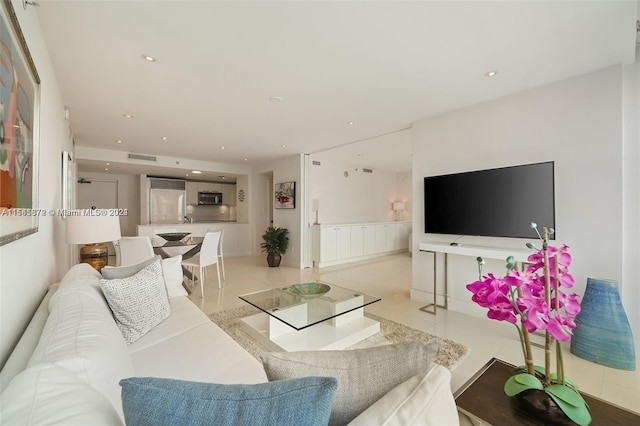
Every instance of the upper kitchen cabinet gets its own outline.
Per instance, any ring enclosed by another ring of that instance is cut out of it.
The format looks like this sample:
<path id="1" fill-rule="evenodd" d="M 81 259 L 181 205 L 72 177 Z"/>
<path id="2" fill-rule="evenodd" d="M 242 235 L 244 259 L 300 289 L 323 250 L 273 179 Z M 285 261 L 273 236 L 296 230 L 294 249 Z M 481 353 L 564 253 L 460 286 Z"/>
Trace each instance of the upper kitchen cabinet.
<path id="1" fill-rule="evenodd" d="M 197 191 L 200 192 L 222 192 L 222 185 L 218 183 L 204 182 L 197 182 Z"/>
<path id="2" fill-rule="evenodd" d="M 187 181 L 186 184 L 186 203 L 189 205 L 194 205 L 198 204 L 198 184 L 197 182 L 193 182 Z"/>
<path id="3" fill-rule="evenodd" d="M 237 204 L 236 199 L 236 184 L 222 184 L 222 199 L 223 203 L 231 206 L 235 206 Z"/>

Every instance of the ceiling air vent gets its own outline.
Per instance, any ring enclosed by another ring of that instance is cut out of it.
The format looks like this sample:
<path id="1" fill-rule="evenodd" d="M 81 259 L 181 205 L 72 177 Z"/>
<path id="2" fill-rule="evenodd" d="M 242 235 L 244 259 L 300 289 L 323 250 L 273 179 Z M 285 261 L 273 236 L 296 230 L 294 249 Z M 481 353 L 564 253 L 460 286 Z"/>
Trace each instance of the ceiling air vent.
<path id="1" fill-rule="evenodd" d="M 151 161 L 156 162 L 157 160 L 158 159 L 154 156 L 147 155 L 135 154 L 129 153 L 128 156 L 129 159 L 134 159 L 138 160 Z"/>
<path id="2" fill-rule="evenodd" d="M 373 173 L 373 169 L 365 168 L 362 169 L 363 173 Z"/>
<path id="3" fill-rule="evenodd" d="M 316 166 L 320 166 L 321 164 L 321 162 L 316 160 L 313 160 L 312 163 L 312 165 Z"/>

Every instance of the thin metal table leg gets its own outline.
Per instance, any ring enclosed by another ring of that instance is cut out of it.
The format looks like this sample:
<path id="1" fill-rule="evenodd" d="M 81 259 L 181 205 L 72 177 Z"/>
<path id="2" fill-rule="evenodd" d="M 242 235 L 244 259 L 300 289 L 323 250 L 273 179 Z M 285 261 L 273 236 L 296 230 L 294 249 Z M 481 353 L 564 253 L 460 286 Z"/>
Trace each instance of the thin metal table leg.
<path id="1" fill-rule="evenodd" d="M 434 278 L 433 285 L 433 303 L 428 304 L 418 309 L 419 310 L 436 316 L 437 311 L 437 307 L 448 309 L 448 269 L 447 265 L 448 261 L 448 254 L 444 253 L 445 257 L 444 260 L 444 287 L 444 295 L 445 301 L 444 305 L 438 305 L 437 302 L 437 253 L 433 251 L 424 251 L 424 252 L 433 254 L 433 274 Z"/>

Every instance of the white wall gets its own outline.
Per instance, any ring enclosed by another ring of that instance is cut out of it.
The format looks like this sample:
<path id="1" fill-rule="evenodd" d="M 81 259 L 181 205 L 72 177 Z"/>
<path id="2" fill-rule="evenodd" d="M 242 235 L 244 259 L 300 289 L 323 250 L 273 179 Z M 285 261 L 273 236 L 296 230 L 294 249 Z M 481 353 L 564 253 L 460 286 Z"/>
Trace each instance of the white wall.
<path id="1" fill-rule="evenodd" d="M 424 235 L 423 176 L 434 175 L 551 160 L 555 161 L 556 225 L 559 243 L 569 244 L 574 260 L 571 270 L 576 279 L 576 291 L 583 295 L 587 276 L 618 279 L 625 295 L 627 286 L 638 286 L 637 273 L 633 282 L 623 282 L 623 211 L 622 136 L 623 72 L 621 65 L 534 89 L 422 121 L 414 124 L 413 190 L 414 198 L 414 254 L 419 243 L 441 239 L 452 242 L 453 237 Z M 485 316 L 485 312 L 473 305 L 465 285 L 477 278 L 475 258 L 449 255 L 449 292 L 453 308 Z M 432 267 L 427 254 L 419 253 L 413 256 L 413 279 L 412 298 L 425 301 L 430 299 L 428 272 Z M 508 247 L 523 247 L 522 240 L 465 237 L 461 243 Z M 504 273 L 504 261 L 488 263 L 484 272 Z M 637 310 L 637 299 L 624 301 L 627 312 Z M 637 181 L 631 190 L 639 191 Z M 635 335 L 640 331 L 636 320 Z"/>
<path id="2" fill-rule="evenodd" d="M 117 207 L 120 209 L 128 209 L 128 216 L 120 216 L 121 232 L 123 236 L 137 236 L 137 225 L 140 224 L 140 175 L 126 175 L 103 173 L 77 172 L 77 179 L 84 178 L 91 181 L 94 180 L 99 181 L 116 182 L 117 192 Z"/>
<path id="3" fill-rule="evenodd" d="M 0 366 L 4 364 L 43 296 L 48 285 L 58 280 L 70 265 L 70 250 L 64 240 L 64 221 L 59 217 L 41 217 L 39 221 L 39 231 L 27 237 L 0 247 Z M 34 7 L 22 8 L 22 1 L 12 1 L 17 16 L 41 80 L 40 127 L 40 145 L 38 171 L 39 193 L 39 209 L 61 208 L 61 151 L 73 151 L 73 145 L 69 133 L 68 122 L 63 119 L 64 103 L 48 55 Z"/>
<path id="4" fill-rule="evenodd" d="M 256 218 L 255 239 L 257 247 L 262 241 L 261 237 L 266 228 L 259 225 L 264 223 L 264 219 L 269 216 L 266 210 L 268 206 L 267 197 L 270 197 L 273 190 L 270 190 L 270 194 L 266 194 L 266 183 L 273 176 L 273 184 L 292 181 L 296 182 L 295 193 L 295 209 L 273 209 L 273 226 L 287 228 L 289 232 L 290 244 L 287 252 L 282 258 L 283 265 L 299 268 L 303 268 L 303 239 L 304 231 L 303 214 L 306 204 L 302 189 L 304 185 L 303 178 L 303 169 L 304 155 L 294 155 L 275 163 L 264 164 L 256 167 L 253 178 L 255 191 L 260 192 L 251 198 L 255 203 L 253 214 Z"/>
<path id="5" fill-rule="evenodd" d="M 395 214 L 392 210 L 392 202 L 397 201 L 406 201 L 408 211 L 403 213 L 402 220 L 411 221 L 411 178 L 409 173 L 396 173 L 374 169 L 373 173 L 364 173 L 361 167 L 325 160 L 315 160 L 320 161 L 320 165 L 310 165 L 310 183 L 311 199 L 319 199 L 319 222 L 323 224 L 339 223 L 382 222 L 395 220 Z"/>

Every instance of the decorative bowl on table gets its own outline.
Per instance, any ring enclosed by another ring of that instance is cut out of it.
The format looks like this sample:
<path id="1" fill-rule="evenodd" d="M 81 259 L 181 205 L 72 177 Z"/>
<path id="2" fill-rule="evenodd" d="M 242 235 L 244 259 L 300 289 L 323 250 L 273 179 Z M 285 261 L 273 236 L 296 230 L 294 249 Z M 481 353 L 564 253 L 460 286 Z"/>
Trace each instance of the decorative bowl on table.
<path id="1" fill-rule="evenodd" d="M 307 282 L 295 284 L 289 287 L 289 291 L 303 298 L 308 299 L 316 298 L 321 296 L 325 294 L 330 291 L 331 287 L 329 285 L 316 282 Z"/>
<path id="2" fill-rule="evenodd" d="M 179 241 L 186 237 L 187 236 L 191 234 L 187 232 L 176 232 L 174 233 L 166 233 L 156 234 L 159 236 L 163 238 L 168 241 Z"/>

